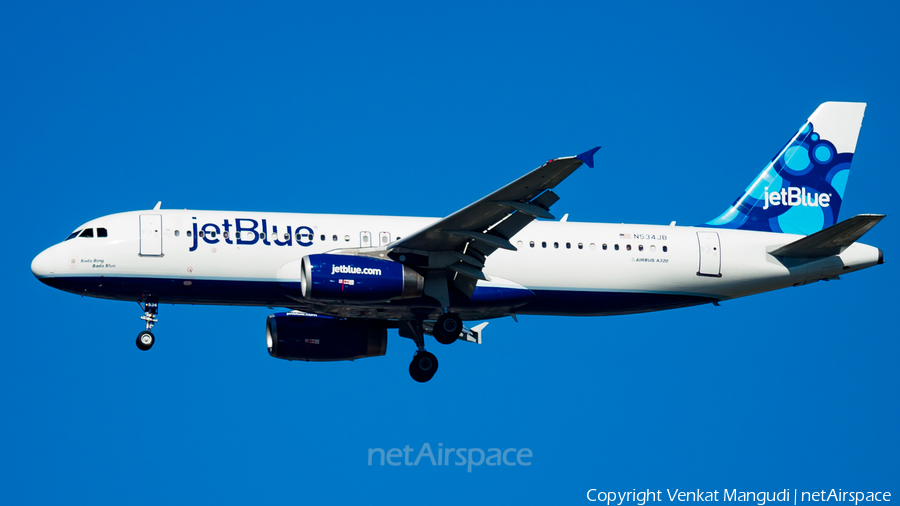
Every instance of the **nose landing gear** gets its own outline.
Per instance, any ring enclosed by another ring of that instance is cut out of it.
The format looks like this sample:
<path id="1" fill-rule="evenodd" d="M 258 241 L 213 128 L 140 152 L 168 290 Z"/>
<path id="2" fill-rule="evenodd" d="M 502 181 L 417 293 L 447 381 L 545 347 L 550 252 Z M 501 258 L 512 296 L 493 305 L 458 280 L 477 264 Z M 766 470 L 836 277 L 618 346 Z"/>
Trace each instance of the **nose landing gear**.
<path id="1" fill-rule="evenodd" d="M 140 332 L 136 340 L 136 344 L 139 349 L 143 351 L 149 350 L 153 345 L 155 341 L 155 338 L 151 331 L 144 331 Z"/>
<path id="2" fill-rule="evenodd" d="M 146 322 L 146 329 L 138 334 L 136 341 L 136 345 L 140 350 L 145 351 L 149 350 L 155 342 L 155 337 L 151 331 L 150 331 L 157 321 L 158 307 L 158 303 L 154 302 L 145 302 L 142 307 L 144 315 L 140 318 Z"/>

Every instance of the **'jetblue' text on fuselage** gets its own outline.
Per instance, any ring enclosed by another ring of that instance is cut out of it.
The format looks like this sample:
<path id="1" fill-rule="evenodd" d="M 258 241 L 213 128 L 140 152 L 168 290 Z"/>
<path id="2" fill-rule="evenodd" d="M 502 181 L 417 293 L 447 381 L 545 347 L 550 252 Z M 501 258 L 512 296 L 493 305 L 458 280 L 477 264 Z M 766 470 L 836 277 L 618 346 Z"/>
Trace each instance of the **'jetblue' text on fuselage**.
<path id="1" fill-rule="evenodd" d="M 280 230 L 278 225 L 269 226 L 266 219 L 257 220 L 248 218 L 235 218 L 232 222 L 226 219 L 220 224 L 214 223 L 208 223 L 201 225 L 195 222 L 192 225 L 192 244 L 189 251 L 195 251 L 201 239 L 208 244 L 217 244 L 222 242 L 226 244 L 249 245 L 260 243 L 265 245 L 292 246 L 296 240 L 297 245 L 307 247 L 313 245 L 314 232 L 312 228 L 307 226 L 299 226 L 295 227 L 285 226 Z"/>

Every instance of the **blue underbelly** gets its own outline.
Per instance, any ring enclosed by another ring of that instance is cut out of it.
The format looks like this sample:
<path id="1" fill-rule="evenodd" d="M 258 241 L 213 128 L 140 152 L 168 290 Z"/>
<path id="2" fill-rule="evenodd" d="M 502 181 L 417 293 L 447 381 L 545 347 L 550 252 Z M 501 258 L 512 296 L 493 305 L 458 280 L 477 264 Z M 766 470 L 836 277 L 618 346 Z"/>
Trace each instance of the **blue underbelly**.
<path id="1" fill-rule="evenodd" d="M 40 279 L 47 285 L 67 292 L 94 297 L 118 300 L 156 300 L 162 303 L 295 307 L 302 306 L 299 294 L 275 281 L 146 278 L 136 277 L 55 277 Z M 575 316 L 595 316 L 637 313 L 685 307 L 715 302 L 715 298 L 687 294 L 558 290 L 532 290 L 535 296 L 519 307 L 509 307 L 493 317 L 516 314 Z M 431 299 L 407 299 L 377 304 L 382 306 L 396 308 L 435 305 Z M 469 306 L 473 309 L 485 307 L 474 304 L 459 293 L 453 300 L 453 307 L 463 310 Z M 373 303 L 360 303 L 359 306 L 373 306 Z M 487 313 L 480 317 L 489 317 Z"/>

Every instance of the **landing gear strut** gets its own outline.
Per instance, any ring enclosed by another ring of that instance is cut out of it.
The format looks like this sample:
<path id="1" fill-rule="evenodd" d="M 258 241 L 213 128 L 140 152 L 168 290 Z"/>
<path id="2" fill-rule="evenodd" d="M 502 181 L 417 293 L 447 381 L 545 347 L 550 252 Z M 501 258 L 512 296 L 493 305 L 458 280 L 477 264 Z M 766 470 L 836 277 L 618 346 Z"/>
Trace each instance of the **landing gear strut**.
<path id="1" fill-rule="evenodd" d="M 410 376 L 417 382 L 422 383 L 429 381 L 437 371 L 438 367 L 438 359 L 431 353 L 426 351 L 424 345 L 424 332 L 422 324 L 422 320 L 405 320 L 400 322 L 399 332 L 401 336 L 413 339 L 417 347 L 417 351 L 409 367 Z"/>
<path id="2" fill-rule="evenodd" d="M 149 332 L 158 320 L 156 316 L 158 312 L 158 304 L 155 302 L 145 302 L 143 305 L 144 315 L 140 318 L 146 322 L 146 330 L 139 333 L 136 340 L 136 344 L 139 349 L 143 351 L 149 350 L 155 342 L 155 338 L 152 332 Z"/>

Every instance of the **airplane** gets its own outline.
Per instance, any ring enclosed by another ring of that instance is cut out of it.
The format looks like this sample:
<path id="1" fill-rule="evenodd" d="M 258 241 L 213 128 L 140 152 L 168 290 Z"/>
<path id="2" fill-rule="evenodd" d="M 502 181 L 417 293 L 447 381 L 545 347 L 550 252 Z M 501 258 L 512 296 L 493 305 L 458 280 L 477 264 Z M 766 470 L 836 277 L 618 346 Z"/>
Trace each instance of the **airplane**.
<path id="1" fill-rule="evenodd" d="M 433 379 L 439 360 L 424 348 L 427 334 L 443 345 L 463 341 L 481 344 L 485 323 L 469 327 L 462 322 L 528 315 L 591 316 L 631 314 L 701 305 L 824 280 L 884 263 L 881 249 L 856 242 L 886 216 L 869 213 L 838 221 L 866 103 L 826 102 L 819 107 L 723 214 L 699 226 L 587 223 L 556 220 L 549 210 L 560 198 L 553 190 L 583 164 L 593 168 L 598 147 L 578 155 L 554 159 L 479 200 L 443 218 L 160 209 L 126 212 L 93 219 L 35 257 L 30 268 L 38 280 L 51 287 L 84 296 L 140 303 L 146 328 L 135 339 L 138 349 L 148 351 L 154 343 L 159 304 L 197 304 L 277 307 L 289 310 L 268 315 L 266 328 L 267 350 L 273 358 L 304 361 L 340 361 L 385 355 L 389 328 L 414 341 L 416 350 L 408 372 L 420 384 Z"/>

